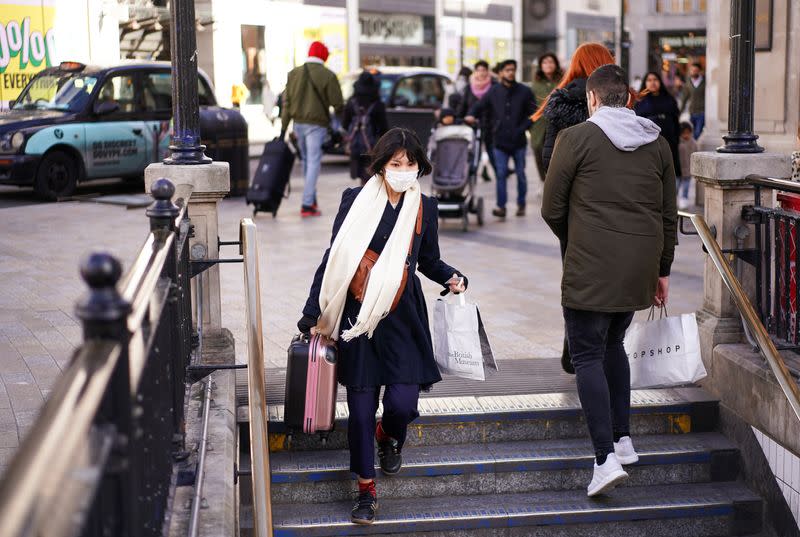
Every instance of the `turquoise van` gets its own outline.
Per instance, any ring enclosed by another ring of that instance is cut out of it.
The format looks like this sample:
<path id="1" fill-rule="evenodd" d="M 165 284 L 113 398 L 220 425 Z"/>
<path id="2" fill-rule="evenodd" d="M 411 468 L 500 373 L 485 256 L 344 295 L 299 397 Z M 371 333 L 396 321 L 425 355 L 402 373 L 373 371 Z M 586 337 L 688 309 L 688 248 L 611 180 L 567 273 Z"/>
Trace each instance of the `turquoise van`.
<path id="1" fill-rule="evenodd" d="M 71 195 L 80 181 L 107 177 L 140 178 L 148 165 L 165 158 L 170 140 L 172 107 L 172 80 L 170 64 L 165 62 L 131 62 L 109 67 L 94 67 L 75 62 L 65 62 L 57 66 L 43 70 L 33 78 L 7 112 L 0 114 L 0 184 L 34 187 L 36 194 L 45 200 L 55 200 Z M 240 167 L 248 175 L 247 152 L 247 124 L 239 112 L 218 107 L 207 76 L 200 71 L 198 79 L 199 102 L 201 107 L 201 139 L 207 144 L 209 157 L 231 162 L 232 177 Z"/>

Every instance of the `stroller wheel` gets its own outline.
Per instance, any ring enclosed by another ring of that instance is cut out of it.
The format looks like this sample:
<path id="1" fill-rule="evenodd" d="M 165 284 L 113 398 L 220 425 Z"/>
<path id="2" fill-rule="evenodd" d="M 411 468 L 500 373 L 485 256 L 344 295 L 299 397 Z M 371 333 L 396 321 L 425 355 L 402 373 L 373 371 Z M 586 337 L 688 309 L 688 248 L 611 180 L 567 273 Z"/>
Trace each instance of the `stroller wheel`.
<path id="1" fill-rule="evenodd" d="M 484 226 L 484 199 L 481 197 L 477 199 L 476 208 L 477 222 L 479 226 Z"/>
<path id="2" fill-rule="evenodd" d="M 469 201 L 467 208 L 468 212 L 474 214 L 476 211 L 475 197 L 474 196 L 470 196 Z"/>
<path id="3" fill-rule="evenodd" d="M 467 232 L 469 228 L 469 212 L 465 210 L 462 213 L 462 231 Z"/>

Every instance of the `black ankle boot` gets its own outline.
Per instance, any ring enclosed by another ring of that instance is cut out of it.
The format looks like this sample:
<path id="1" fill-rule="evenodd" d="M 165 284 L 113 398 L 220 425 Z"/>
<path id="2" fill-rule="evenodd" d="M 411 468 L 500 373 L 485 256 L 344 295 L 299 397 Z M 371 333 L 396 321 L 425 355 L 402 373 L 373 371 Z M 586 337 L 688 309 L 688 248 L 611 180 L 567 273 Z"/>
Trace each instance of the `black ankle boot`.
<path id="1" fill-rule="evenodd" d="M 380 467 L 383 473 L 389 475 L 397 474 L 400 470 L 402 465 L 402 460 L 401 449 L 397 440 L 389 436 L 384 432 L 380 423 L 379 423 L 376 429 L 376 438 L 378 445 L 378 452 Z"/>
<path id="2" fill-rule="evenodd" d="M 374 522 L 377 509 L 378 508 L 377 495 L 373 490 L 366 490 L 359 493 L 355 504 L 351 512 L 351 521 L 356 524 L 368 525 Z"/>

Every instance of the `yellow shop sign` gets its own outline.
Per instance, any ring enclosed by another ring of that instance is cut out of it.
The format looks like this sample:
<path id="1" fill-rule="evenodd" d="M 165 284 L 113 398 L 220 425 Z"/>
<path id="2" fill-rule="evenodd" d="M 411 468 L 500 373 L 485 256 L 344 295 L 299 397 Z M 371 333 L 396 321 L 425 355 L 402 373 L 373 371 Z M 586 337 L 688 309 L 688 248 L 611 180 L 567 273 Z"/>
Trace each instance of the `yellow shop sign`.
<path id="1" fill-rule="evenodd" d="M 16 98 L 34 75 L 44 68 L 56 64 L 54 23 L 55 13 L 54 1 L 50 0 L 35 2 L 22 0 L 18 2 L 0 0 L 0 101 L 2 105 Z"/>

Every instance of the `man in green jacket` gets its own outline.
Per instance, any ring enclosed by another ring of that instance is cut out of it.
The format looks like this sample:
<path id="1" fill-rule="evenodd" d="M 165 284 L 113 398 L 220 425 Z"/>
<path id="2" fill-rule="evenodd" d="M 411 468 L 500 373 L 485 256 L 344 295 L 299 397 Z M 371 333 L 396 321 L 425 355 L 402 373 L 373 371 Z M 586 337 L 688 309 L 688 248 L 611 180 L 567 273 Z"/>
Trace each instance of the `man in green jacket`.
<path id="1" fill-rule="evenodd" d="M 565 248 L 562 288 L 562 300 L 569 348 L 576 374 L 577 388 L 596 455 L 593 479 L 587 490 L 589 497 L 608 492 L 628 477 L 621 465 L 638 461 L 630 436 L 630 369 L 622 341 L 635 311 L 666 303 L 677 230 L 676 185 L 673 161 L 668 142 L 661 136 L 659 127 L 626 107 L 629 97 L 626 72 L 616 65 L 604 65 L 593 72 L 586 85 L 590 119 L 559 133 L 544 187 L 542 216 Z"/>
<path id="2" fill-rule="evenodd" d="M 690 115 L 690 119 L 693 126 L 693 136 L 696 141 L 699 138 L 704 128 L 705 122 L 705 93 L 706 85 L 701 63 L 693 63 L 689 70 L 689 78 L 685 84 L 682 91 L 682 96 L 683 100 L 682 111 L 688 106 Z"/>
<path id="3" fill-rule="evenodd" d="M 284 131 L 288 126 L 289 122 L 294 120 L 294 132 L 298 140 L 303 166 L 305 181 L 301 211 L 301 217 L 321 216 L 317 205 L 316 187 L 320 171 L 323 152 L 322 148 L 330 121 L 330 107 L 337 112 L 342 110 L 344 104 L 340 86 L 336 75 L 324 65 L 329 55 L 328 47 L 316 40 L 310 46 L 308 59 L 304 65 L 295 68 L 288 75 L 287 84 L 282 96 L 281 124 Z"/>

